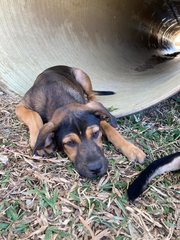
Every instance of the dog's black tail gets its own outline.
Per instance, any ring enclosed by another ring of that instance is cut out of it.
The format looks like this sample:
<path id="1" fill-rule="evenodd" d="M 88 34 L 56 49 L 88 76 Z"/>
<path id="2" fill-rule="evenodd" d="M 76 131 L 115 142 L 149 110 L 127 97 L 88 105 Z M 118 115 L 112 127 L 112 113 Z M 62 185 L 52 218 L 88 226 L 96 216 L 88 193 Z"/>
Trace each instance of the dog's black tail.
<path id="1" fill-rule="evenodd" d="M 146 188 L 153 178 L 166 172 L 175 171 L 180 169 L 180 152 L 178 152 L 171 155 L 167 156 L 166 156 L 157 160 L 153 162 L 143 171 L 140 174 L 129 187 L 127 191 L 128 197 L 130 201 L 134 201 L 139 195 L 143 193 Z"/>
<path id="2" fill-rule="evenodd" d="M 96 95 L 102 96 L 103 95 L 113 95 L 116 93 L 112 91 L 99 91 L 93 90 L 93 91 L 95 94 Z"/>

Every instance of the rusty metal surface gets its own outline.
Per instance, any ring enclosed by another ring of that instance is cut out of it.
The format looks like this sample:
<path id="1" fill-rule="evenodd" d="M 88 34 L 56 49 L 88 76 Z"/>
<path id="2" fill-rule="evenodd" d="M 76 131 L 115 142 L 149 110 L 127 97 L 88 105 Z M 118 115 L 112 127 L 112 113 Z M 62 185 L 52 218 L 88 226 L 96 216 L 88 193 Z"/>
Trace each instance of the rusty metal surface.
<path id="1" fill-rule="evenodd" d="M 95 90 L 110 90 L 116 92 L 116 95 L 100 97 L 98 98 L 108 107 L 112 106 L 117 109 L 113 112 L 116 116 L 126 115 L 146 108 L 172 95 L 180 90 L 180 55 L 172 55 L 180 49 L 178 37 L 180 33 L 179 17 L 180 11 L 180 2 L 176 0 L 172 1 L 138 0 L 52 0 L 53 1 L 45 0 L 0 0 L 0 82 L 4 84 L 10 89 L 21 95 L 23 95 L 32 84 L 38 74 L 45 69 L 54 65 L 66 65 L 79 67 L 88 73 L 92 80 L 93 84 Z"/>

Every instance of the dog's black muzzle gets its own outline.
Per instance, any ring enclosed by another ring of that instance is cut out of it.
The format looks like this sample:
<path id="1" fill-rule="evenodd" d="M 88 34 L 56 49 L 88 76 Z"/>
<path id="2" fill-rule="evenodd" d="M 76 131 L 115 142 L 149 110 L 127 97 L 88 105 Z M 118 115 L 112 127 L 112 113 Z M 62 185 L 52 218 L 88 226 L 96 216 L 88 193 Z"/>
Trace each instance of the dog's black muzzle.
<path id="1" fill-rule="evenodd" d="M 87 141 L 83 141 L 78 147 L 78 151 L 75 160 L 75 167 L 79 174 L 84 177 L 91 178 L 96 178 L 102 176 L 106 173 L 108 166 L 108 162 L 103 153 L 102 149 L 95 143 L 91 140 L 85 140 Z"/>

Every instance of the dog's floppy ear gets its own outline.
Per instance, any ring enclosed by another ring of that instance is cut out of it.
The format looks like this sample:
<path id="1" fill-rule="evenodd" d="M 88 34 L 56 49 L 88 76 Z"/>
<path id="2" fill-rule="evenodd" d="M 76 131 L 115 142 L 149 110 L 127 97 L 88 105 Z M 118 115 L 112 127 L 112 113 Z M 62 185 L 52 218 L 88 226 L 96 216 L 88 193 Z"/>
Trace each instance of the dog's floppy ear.
<path id="1" fill-rule="evenodd" d="M 101 120 L 108 120 L 110 124 L 114 127 L 117 127 L 117 121 L 115 117 L 99 102 L 93 101 L 91 101 L 86 104 L 86 106 L 90 109 L 88 110 L 92 112 L 96 115 L 99 116 Z"/>
<path id="2" fill-rule="evenodd" d="M 58 127 L 62 120 L 64 119 L 66 112 L 64 109 L 65 108 L 58 108 L 54 113 L 52 118 L 48 123 L 44 124 L 42 128 L 41 128 L 33 150 L 33 155 L 36 154 L 37 150 L 41 150 L 47 147 L 52 144 L 52 139 L 54 135 L 53 133 Z"/>

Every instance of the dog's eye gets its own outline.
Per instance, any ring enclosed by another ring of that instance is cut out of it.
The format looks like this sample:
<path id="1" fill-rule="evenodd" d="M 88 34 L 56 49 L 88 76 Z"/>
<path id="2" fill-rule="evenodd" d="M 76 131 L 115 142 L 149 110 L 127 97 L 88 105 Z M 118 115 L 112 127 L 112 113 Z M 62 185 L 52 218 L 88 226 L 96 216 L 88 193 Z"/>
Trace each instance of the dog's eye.
<path id="1" fill-rule="evenodd" d="M 100 131 L 99 130 L 92 133 L 92 137 L 93 139 L 97 139 L 99 135 Z"/>
<path id="2" fill-rule="evenodd" d="M 74 140 L 70 140 L 65 143 L 63 144 L 68 146 L 70 147 L 72 147 L 76 146 L 76 142 Z"/>

